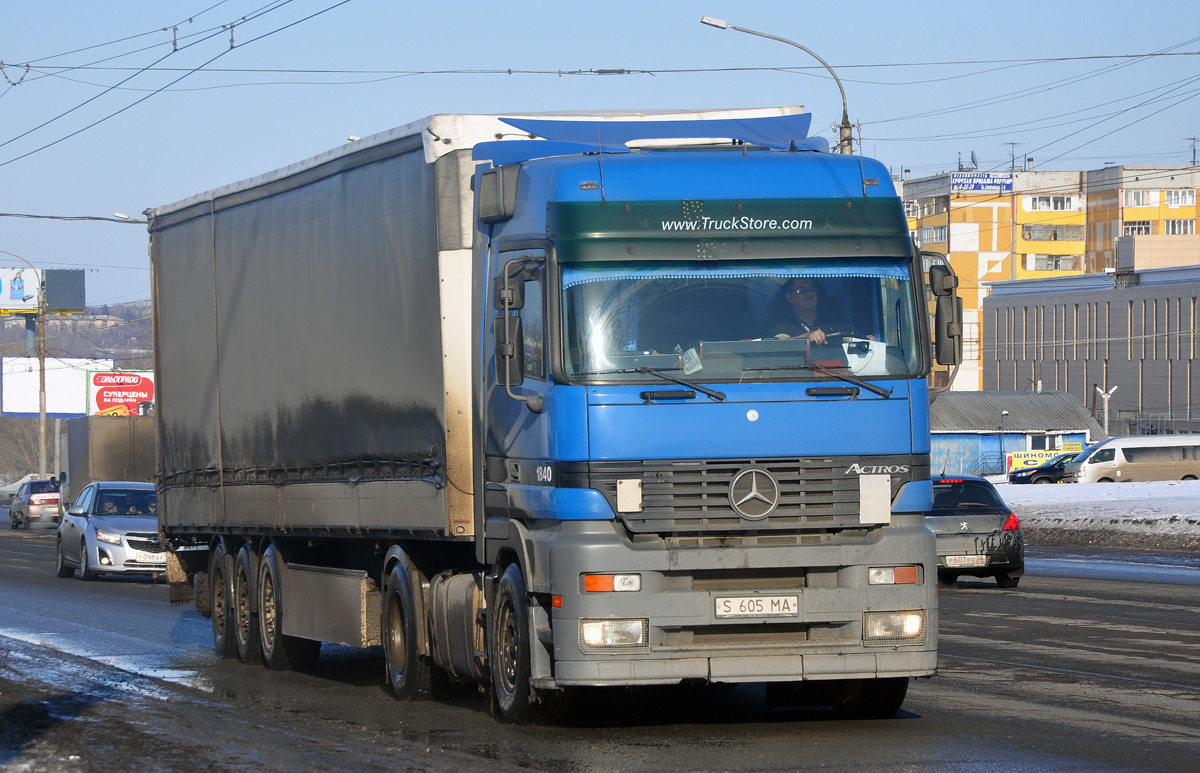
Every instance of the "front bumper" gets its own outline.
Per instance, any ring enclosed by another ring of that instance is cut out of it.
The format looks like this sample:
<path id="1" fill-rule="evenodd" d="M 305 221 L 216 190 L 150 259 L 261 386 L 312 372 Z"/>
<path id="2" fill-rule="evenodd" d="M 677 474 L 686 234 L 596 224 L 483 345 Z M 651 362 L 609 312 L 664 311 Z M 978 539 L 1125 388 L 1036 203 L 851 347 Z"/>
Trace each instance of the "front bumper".
<path id="1" fill-rule="evenodd" d="M 550 567 L 550 593 L 562 596 L 562 608 L 551 608 L 535 635 L 546 650 L 547 673 L 535 673 L 534 687 L 666 684 L 695 679 L 716 682 L 759 682 L 821 679 L 926 676 L 936 673 L 937 608 L 933 538 L 920 515 L 894 515 L 892 526 L 882 529 L 847 530 L 854 534 L 808 535 L 816 544 L 729 546 L 678 547 L 656 542 L 650 547 L 624 541 L 610 522 L 563 522 L 543 543 L 550 560 L 533 564 Z M 581 622 L 601 620 L 645 620 L 645 645 L 600 653 L 582 643 Z M 925 625 L 919 641 L 863 643 L 864 612 L 920 611 Z M 716 617 L 717 598 L 795 596 L 799 607 L 794 617 Z M 583 572 L 632 572 L 641 576 L 640 592 L 583 593 Z M 867 585 L 868 567 L 918 564 L 918 584 L 881 586 Z"/>
<path id="2" fill-rule="evenodd" d="M 166 572 L 166 553 L 150 553 L 133 548 L 123 539 L 121 544 L 108 543 L 97 540 L 88 546 L 89 554 L 89 565 L 96 573 L 130 574 L 143 574 L 148 575 Z"/>

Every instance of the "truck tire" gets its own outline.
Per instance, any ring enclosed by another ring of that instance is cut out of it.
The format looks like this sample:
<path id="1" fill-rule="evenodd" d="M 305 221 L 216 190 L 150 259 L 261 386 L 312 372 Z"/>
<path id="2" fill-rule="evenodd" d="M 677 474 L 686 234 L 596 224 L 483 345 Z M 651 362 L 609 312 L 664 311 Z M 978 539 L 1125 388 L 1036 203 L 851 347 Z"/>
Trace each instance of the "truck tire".
<path id="1" fill-rule="evenodd" d="M 418 647 L 416 606 L 404 561 L 397 561 L 393 566 L 386 581 L 382 619 L 382 633 L 388 681 L 397 700 L 408 701 L 427 699 L 431 695 L 432 665 L 418 653 Z"/>
<path id="2" fill-rule="evenodd" d="M 62 542 L 61 538 L 56 540 L 56 570 L 58 578 L 69 578 L 74 576 L 74 568 L 66 564 Z"/>
<path id="3" fill-rule="evenodd" d="M 234 573 L 232 577 L 234 617 L 234 637 L 238 659 L 243 663 L 255 663 L 261 660 L 261 638 L 259 632 L 259 620 L 255 591 L 258 558 L 248 545 L 243 545 L 238 552 L 234 565 Z"/>
<path id="4" fill-rule="evenodd" d="M 260 558 L 257 586 L 257 606 L 259 610 L 259 625 L 263 663 L 272 670 L 300 670 L 310 667 L 319 656 L 320 642 L 283 634 L 283 614 L 280 563 L 281 559 L 275 545 L 270 545 Z"/>
<path id="5" fill-rule="evenodd" d="M 533 720 L 530 679 L 530 641 L 528 619 L 528 603 L 525 583 L 519 566 L 511 563 L 500 577 L 493 606 L 488 615 L 488 646 L 494 698 L 498 711 L 504 719 L 515 724 L 522 724 Z"/>
<path id="6" fill-rule="evenodd" d="M 219 657 L 230 660 L 238 655 L 233 633 L 236 622 L 234 614 L 232 579 L 234 559 L 226 552 L 224 544 L 218 544 L 213 548 L 210 560 L 209 572 L 210 592 L 209 596 L 211 609 L 214 649 Z"/>
<path id="7" fill-rule="evenodd" d="M 909 677 L 896 677 L 892 678 L 854 679 L 838 680 L 827 683 L 826 692 L 829 702 L 835 713 L 843 716 L 862 719 L 872 718 L 876 719 L 891 717 L 899 710 L 906 696 L 909 683 Z"/>

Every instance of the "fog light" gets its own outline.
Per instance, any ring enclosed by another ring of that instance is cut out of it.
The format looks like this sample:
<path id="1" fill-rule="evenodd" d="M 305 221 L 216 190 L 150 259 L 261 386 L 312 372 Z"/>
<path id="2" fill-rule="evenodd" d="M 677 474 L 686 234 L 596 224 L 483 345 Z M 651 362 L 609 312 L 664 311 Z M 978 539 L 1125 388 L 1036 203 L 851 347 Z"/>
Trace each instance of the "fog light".
<path id="1" fill-rule="evenodd" d="M 917 566 L 900 566 L 898 567 L 873 567 L 868 570 L 868 580 L 870 585 L 916 584 L 918 580 Z"/>
<path id="2" fill-rule="evenodd" d="M 106 566 L 112 566 L 112 561 L 110 557 L 105 550 L 101 549 L 97 550 L 100 564 Z"/>
<path id="3" fill-rule="evenodd" d="M 648 621 L 643 619 L 590 620 L 585 619 L 580 621 L 580 643 L 582 651 L 637 650 L 647 648 Z"/>
<path id="4" fill-rule="evenodd" d="M 923 643 L 927 637 L 925 618 L 926 614 L 924 610 L 905 610 L 885 612 L 865 612 L 863 619 L 863 643 L 879 645 Z"/>

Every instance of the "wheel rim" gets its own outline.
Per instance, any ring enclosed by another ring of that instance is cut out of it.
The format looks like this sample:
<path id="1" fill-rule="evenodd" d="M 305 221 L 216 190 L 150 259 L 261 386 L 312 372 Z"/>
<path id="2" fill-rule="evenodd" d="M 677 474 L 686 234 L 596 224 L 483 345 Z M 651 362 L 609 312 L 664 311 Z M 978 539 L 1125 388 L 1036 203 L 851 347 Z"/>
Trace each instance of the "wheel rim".
<path id="1" fill-rule="evenodd" d="M 518 660 L 518 633 L 516 627 L 516 616 L 510 599 L 506 599 L 500 610 L 500 620 L 498 631 L 497 655 L 499 662 L 499 673 L 504 690 L 510 694 L 515 692 L 517 680 Z"/>
<path id="2" fill-rule="evenodd" d="M 82 543 L 80 547 L 81 554 L 80 563 L 81 576 L 86 576 L 90 573 L 86 543 Z"/>
<path id="3" fill-rule="evenodd" d="M 250 633 L 250 603 L 248 583 L 244 571 L 239 570 L 236 577 L 235 597 L 238 635 L 241 642 L 248 642 Z"/>
<path id="4" fill-rule="evenodd" d="M 267 571 L 262 574 L 262 592 L 260 620 L 263 642 L 267 649 L 273 649 L 276 631 L 276 605 L 271 574 Z"/>
<path id="5" fill-rule="evenodd" d="M 393 592 L 389 602 L 389 632 L 389 652 L 392 670 L 395 677 L 394 681 L 402 680 L 405 672 L 406 650 L 407 644 L 402 604 L 400 602 L 398 592 Z"/>
<path id="6" fill-rule="evenodd" d="M 63 552 L 61 540 L 56 541 L 56 568 L 60 573 L 64 566 Z"/>
<path id="7" fill-rule="evenodd" d="M 222 571 L 218 571 L 214 577 L 213 592 L 213 613 L 214 627 L 217 634 L 223 638 L 226 634 L 226 627 L 227 601 L 225 591 L 225 582 Z"/>

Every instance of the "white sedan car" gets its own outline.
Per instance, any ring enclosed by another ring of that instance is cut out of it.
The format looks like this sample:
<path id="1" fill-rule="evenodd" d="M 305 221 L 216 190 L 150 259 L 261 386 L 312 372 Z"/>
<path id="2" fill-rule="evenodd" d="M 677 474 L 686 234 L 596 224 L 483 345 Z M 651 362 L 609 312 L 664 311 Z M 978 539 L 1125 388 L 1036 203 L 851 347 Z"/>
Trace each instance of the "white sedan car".
<path id="1" fill-rule="evenodd" d="M 90 580 L 101 574 L 128 574 L 155 575 L 166 571 L 165 548 L 158 534 L 157 497 L 154 484 L 131 482 L 94 482 L 82 491 L 59 524 L 56 554 L 56 568 L 59 577 L 72 577 L 77 569 L 82 580 Z"/>

